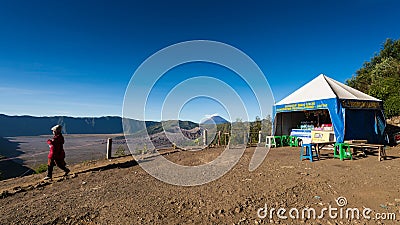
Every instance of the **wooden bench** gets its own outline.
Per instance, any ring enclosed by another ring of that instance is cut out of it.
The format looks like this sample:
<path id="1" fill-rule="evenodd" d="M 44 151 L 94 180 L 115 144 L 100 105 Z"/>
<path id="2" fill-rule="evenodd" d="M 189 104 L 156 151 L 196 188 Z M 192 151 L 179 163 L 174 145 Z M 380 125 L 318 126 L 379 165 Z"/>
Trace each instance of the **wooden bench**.
<path id="1" fill-rule="evenodd" d="M 367 140 L 352 140 L 348 141 L 345 141 L 345 143 L 349 143 L 350 146 L 353 150 L 353 155 L 356 150 L 357 149 L 361 149 L 362 151 L 370 149 L 374 150 L 378 150 L 378 160 L 380 161 L 384 159 L 386 159 L 386 154 L 385 150 L 384 145 L 376 144 L 367 144 Z M 318 157 L 320 154 L 320 150 L 324 147 L 326 146 L 335 144 L 335 142 L 333 141 L 331 142 L 314 142 L 311 144 L 315 144 L 318 152 Z"/>
<path id="2" fill-rule="evenodd" d="M 367 144 L 367 140 L 348 140 L 344 141 L 344 143 L 353 144 Z"/>
<path id="3" fill-rule="evenodd" d="M 386 154 L 385 150 L 384 145 L 376 144 L 356 143 L 352 143 L 350 144 L 349 144 L 352 149 L 353 147 L 353 155 L 357 148 L 358 149 L 362 149 L 363 151 L 369 149 L 377 149 L 378 151 L 378 161 L 381 161 L 382 159 L 386 159 Z"/>

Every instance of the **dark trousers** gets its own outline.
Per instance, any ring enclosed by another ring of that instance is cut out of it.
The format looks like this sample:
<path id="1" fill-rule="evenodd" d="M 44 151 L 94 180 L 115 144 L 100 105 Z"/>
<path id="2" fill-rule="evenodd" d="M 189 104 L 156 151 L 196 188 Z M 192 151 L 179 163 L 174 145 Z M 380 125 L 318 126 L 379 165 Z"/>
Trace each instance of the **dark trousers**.
<path id="1" fill-rule="evenodd" d="M 53 159 L 48 159 L 48 165 L 47 176 L 51 178 L 52 176 L 54 166 L 56 165 L 66 173 L 70 172 L 70 171 L 67 167 L 66 169 L 66 164 L 64 160 L 64 159 L 57 160 Z"/>

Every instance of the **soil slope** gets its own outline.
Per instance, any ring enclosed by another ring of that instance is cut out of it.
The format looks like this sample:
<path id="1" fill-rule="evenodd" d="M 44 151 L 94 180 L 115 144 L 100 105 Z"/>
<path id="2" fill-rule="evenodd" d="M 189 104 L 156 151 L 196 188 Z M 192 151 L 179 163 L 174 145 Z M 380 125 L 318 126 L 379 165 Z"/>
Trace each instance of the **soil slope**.
<path id="1" fill-rule="evenodd" d="M 321 160 L 313 162 L 299 160 L 299 148 L 286 148 L 271 149 L 263 164 L 253 172 L 249 172 L 248 165 L 255 148 L 249 148 L 234 168 L 220 179 L 201 186 L 185 187 L 170 185 L 157 180 L 148 174 L 129 157 L 93 162 L 71 166 L 75 174 L 66 178 L 56 177 L 50 182 L 42 182 L 43 174 L 0 181 L 0 224 L 262 224 L 266 223 L 289 224 L 398 224 L 400 220 L 400 148 L 387 149 L 388 160 L 379 162 L 376 155 L 342 161 L 332 158 L 331 150 L 323 150 Z M 339 208 L 335 200 L 341 196 L 347 198 L 347 205 L 342 208 L 353 207 L 362 210 L 367 207 L 372 209 L 371 219 L 349 219 L 331 218 L 326 214 L 321 218 L 280 219 L 275 213 L 271 218 L 258 218 L 257 211 L 263 207 L 292 209 L 315 208 L 319 213 L 322 208 L 331 206 Z M 185 151 L 172 151 L 164 156 L 181 165 L 199 165 L 212 160 L 220 154 L 223 149 L 209 149 L 195 152 Z M 396 213 L 396 220 L 372 220 L 378 213 Z M 55 172 L 61 173 L 59 169 Z"/>

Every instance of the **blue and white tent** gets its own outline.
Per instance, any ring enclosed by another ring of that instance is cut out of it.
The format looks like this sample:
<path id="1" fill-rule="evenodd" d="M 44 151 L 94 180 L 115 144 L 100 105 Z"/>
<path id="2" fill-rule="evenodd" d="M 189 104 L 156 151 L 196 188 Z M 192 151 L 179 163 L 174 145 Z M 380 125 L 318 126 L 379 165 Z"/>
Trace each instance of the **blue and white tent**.
<path id="1" fill-rule="evenodd" d="M 346 140 L 366 140 L 370 143 L 383 143 L 385 140 L 385 128 L 386 124 L 383 112 L 383 106 L 382 101 L 350 87 L 333 79 L 321 74 L 308 83 L 285 98 L 275 104 L 273 110 L 274 129 L 273 131 L 275 135 L 288 135 L 291 129 L 296 127 L 304 118 L 307 111 L 324 109 L 329 111 L 330 118 L 336 138 L 337 143 Z"/>

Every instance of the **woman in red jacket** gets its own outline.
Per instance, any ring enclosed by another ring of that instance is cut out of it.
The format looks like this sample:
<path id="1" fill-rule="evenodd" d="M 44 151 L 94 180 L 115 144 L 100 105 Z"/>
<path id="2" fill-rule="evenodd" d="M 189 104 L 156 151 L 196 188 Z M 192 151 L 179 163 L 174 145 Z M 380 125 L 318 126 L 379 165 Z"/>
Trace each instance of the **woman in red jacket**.
<path id="1" fill-rule="evenodd" d="M 65 172 L 64 176 L 69 175 L 67 174 L 71 171 L 67 168 L 66 169 L 66 164 L 64 160 L 65 156 L 65 153 L 63 147 L 64 142 L 64 138 L 61 132 L 62 128 L 61 124 L 55 126 L 50 129 L 52 130 L 54 135 L 53 138 L 48 140 L 47 143 L 49 144 L 50 150 L 48 156 L 48 165 L 47 176 L 43 179 L 47 180 L 48 179 L 52 179 L 52 174 L 54 166 L 56 165 Z"/>

